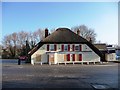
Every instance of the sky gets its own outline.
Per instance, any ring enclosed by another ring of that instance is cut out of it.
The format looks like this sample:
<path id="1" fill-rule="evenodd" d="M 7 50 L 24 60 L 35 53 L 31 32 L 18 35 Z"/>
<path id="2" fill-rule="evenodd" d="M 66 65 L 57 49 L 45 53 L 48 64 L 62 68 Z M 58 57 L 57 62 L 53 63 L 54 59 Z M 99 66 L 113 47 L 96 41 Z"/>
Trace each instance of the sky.
<path id="1" fill-rule="evenodd" d="M 6 35 L 10 34 L 14 32 L 18 32 L 24 30 L 24 31 L 33 32 L 39 29 L 40 28 L 42 29 L 47 28 L 50 30 L 55 28 L 64 27 L 70 28 L 70 29 L 75 26 L 83 25 L 83 24 L 90 28 L 94 29 L 94 30 L 97 35 L 96 39 L 97 41 L 101 41 L 101 43 L 114 44 L 118 44 L 118 3 L 116 2 L 2 2 L 2 38 Z"/>

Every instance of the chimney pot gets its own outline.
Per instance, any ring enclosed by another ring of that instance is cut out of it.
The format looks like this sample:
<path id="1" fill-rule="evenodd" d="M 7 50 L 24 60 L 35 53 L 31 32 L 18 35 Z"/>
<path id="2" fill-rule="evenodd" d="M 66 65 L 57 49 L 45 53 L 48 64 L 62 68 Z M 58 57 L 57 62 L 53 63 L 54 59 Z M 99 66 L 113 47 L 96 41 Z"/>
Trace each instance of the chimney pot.
<path id="1" fill-rule="evenodd" d="M 92 41 L 91 36 L 89 42 L 92 43 Z"/>
<path id="2" fill-rule="evenodd" d="M 45 32 L 45 39 L 48 35 L 48 29 L 46 27 Z"/>
<path id="3" fill-rule="evenodd" d="M 78 28 L 77 33 L 79 36 L 80 34 L 80 30 Z"/>

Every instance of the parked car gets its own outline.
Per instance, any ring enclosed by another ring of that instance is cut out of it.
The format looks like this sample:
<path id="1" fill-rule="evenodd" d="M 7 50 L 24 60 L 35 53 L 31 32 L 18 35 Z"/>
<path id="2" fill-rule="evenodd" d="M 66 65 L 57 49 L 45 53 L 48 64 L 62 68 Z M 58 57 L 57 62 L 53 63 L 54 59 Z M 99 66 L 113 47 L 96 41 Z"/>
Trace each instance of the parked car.
<path id="1" fill-rule="evenodd" d="M 28 57 L 26 56 L 19 56 L 19 60 L 23 60 L 23 61 L 28 59 Z"/>

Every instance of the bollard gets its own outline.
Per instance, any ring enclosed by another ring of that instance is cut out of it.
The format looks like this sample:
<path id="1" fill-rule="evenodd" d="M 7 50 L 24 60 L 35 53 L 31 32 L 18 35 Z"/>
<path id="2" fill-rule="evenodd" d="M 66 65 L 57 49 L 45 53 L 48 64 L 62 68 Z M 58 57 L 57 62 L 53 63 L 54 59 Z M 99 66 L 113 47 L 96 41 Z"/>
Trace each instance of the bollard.
<path id="1" fill-rule="evenodd" d="M 102 60 L 100 63 L 101 64 L 103 64 Z"/>
<path id="2" fill-rule="evenodd" d="M 51 65 L 51 62 L 49 62 L 49 65 Z"/>
<path id="3" fill-rule="evenodd" d="M 74 66 L 74 61 L 73 64 Z"/>
<path id="4" fill-rule="evenodd" d="M 31 63 L 33 66 L 34 64 L 34 60 L 32 58 Z"/>
<path id="5" fill-rule="evenodd" d="M 42 61 L 41 64 L 42 66 Z"/>
<path id="6" fill-rule="evenodd" d="M 21 60 L 19 58 L 18 60 L 18 65 L 20 65 L 21 64 Z"/>
<path id="7" fill-rule="evenodd" d="M 66 66 L 66 61 L 65 64 Z"/>

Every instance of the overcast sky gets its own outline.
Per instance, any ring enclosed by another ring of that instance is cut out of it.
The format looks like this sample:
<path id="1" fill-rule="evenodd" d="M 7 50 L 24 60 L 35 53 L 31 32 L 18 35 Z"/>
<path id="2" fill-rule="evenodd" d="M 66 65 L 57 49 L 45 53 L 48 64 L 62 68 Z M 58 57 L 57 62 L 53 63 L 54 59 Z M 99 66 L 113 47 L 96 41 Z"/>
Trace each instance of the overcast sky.
<path id="1" fill-rule="evenodd" d="M 72 27 L 84 24 L 90 28 L 94 29 L 97 34 L 97 38 L 96 36 L 97 41 L 101 41 L 103 43 L 113 44 L 117 44 L 118 42 L 118 3 L 116 2 L 75 2 L 77 3 L 69 2 L 33 2 L 35 3 L 31 2 L 3 2 L 2 5 L 2 37 L 3 37 L 14 32 L 18 32 L 22 30 L 26 31 L 30 31 L 32 32 L 40 28 L 45 29 L 43 28 L 47 28 L 50 30 L 54 28 L 65 27 L 72 28 Z"/>

